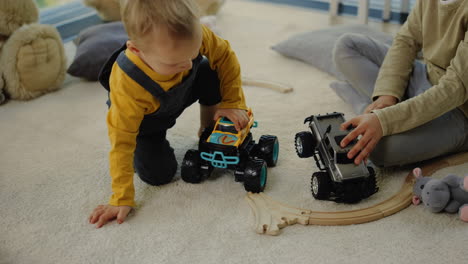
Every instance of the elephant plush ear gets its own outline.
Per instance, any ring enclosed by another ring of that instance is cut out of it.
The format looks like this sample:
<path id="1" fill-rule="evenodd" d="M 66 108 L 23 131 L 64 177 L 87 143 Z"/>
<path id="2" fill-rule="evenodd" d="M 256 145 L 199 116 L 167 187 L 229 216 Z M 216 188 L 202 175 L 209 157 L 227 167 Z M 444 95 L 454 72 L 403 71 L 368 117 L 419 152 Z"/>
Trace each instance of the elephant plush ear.
<path id="1" fill-rule="evenodd" d="M 0 5 L 0 35 L 9 36 L 15 31 L 23 25 L 33 23 L 38 21 L 39 17 L 39 11 L 34 0 L 1 0 Z"/>
<path id="2" fill-rule="evenodd" d="M 418 167 L 417 169 L 416 167 L 413 171 L 413 174 L 415 178 L 421 178 L 422 176 L 422 170 Z"/>

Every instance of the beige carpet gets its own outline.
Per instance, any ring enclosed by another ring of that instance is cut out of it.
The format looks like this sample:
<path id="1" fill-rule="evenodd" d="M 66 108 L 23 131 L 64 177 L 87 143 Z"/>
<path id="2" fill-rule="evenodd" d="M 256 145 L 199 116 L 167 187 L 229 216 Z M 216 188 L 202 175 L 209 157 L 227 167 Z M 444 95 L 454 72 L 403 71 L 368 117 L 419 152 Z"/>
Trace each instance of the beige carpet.
<path id="1" fill-rule="evenodd" d="M 234 181 L 232 174 L 219 171 L 214 177 L 200 185 L 186 184 L 181 179 L 162 187 L 149 187 L 135 177 L 138 210 L 122 225 L 112 223 L 99 230 L 87 223 L 88 215 L 96 205 L 107 202 L 110 194 L 110 181 L 107 158 L 109 147 L 105 123 L 106 105 L 106 92 L 98 84 L 70 78 L 62 90 L 28 102 L 12 101 L 0 108 L 0 263 L 467 263 L 468 224 L 461 222 L 456 215 L 432 214 L 420 207 L 412 206 L 397 214 L 375 222 L 359 225 L 332 227 L 295 225 L 286 228 L 276 237 L 255 234 L 253 214 L 244 198 L 245 192 L 241 184 Z M 329 20 L 325 13 L 289 7 L 235 0 L 230 0 L 219 15 L 218 25 L 224 37 L 230 40 L 240 60 L 244 74 L 256 78 L 287 83 L 295 87 L 295 93 L 281 94 L 264 88 L 244 87 L 248 103 L 254 110 L 260 126 L 252 131 L 256 139 L 263 134 L 278 135 L 280 142 L 280 160 L 277 167 L 269 170 L 269 177 L 265 193 L 275 199 L 298 207 L 324 211 L 348 210 L 365 207 L 386 199 L 398 190 L 410 168 L 386 170 L 379 173 L 381 190 L 368 200 L 353 206 L 313 200 L 310 190 L 310 176 L 315 169 L 312 159 L 300 159 L 295 155 L 293 140 L 295 133 L 307 129 L 302 120 L 309 115 L 337 111 L 351 115 L 351 109 L 343 104 L 328 87 L 333 78 L 303 63 L 282 57 L 268 48 L 273 44 L 297 32 L 328 27 Z M 180 162 L 186 150 L 196 145 L 198 124 L 198 107 L 194 106 L 186 111 L 168 135 Z M 468 173 L 468 164 L 440 170 L 435 176 L 441 177 L 450 172 L 459 174 Z M 67 44 L 68 55 L 73 56 L 73 45 Z"/>

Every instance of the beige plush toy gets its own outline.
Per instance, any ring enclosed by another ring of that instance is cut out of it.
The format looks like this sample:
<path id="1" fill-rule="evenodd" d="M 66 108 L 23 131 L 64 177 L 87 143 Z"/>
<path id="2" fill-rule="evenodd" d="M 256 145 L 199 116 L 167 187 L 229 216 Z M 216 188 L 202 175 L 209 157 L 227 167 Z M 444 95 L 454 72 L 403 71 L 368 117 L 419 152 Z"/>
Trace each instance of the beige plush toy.
<path id="1" fill-rule="evenodd" d="M 202 12 L 202 15 L 205 16 L 216 15 L 222 6 L 225 2 L 225 0 L 196 0 L 198 3 Z"/>
<path id="2" fill-rule="evenodd" d="M 107 21 L 117 21 L 121 20 L 120 11 L 120 0 L 83 0 L 84 4 L 91 7 L 95 8 L 102 20 Z"/>
<path id="3" fill-rule="evenodd" d="M 63 44 L 59 35 L 55 27 L 37 24 L 39 12 L 34 0 L 0 0 L 0 105 L 5 99 L 5 94 L 12 99 L 25 100 L 31 99 L 51 91 L 56 90 L 61 86 L 65 77 L 66 69 L 66 59 Z"/>
<path id="4" fill-rule="evenodd" d="M 120 13 L 120 0 L 83 0 L 85 5 L 87 5 L 96 9 L 100 17 L 105 21 L 116 21 L 121 20 Z M 202 16 L 214 15 L 217 14 L 222 5 L 224 4 L 225 0 L 194 0 L 199 4 Z"/>

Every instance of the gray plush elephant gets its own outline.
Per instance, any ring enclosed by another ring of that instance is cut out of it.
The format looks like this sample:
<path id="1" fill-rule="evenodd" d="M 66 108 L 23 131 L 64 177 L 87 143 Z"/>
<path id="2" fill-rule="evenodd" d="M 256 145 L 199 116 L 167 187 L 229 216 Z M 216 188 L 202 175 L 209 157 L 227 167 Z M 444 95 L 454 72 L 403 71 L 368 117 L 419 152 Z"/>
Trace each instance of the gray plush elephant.
<path id="1" fill-rule="evenodd" d="M 423 176 L 420 167 L 413 170 L 416 181 L 413 187 L 413 204 L 417 205 L 421 203 L 432 212 L 436 213 L 444 211 L 450 213 L 454 213 L 458 212 L 461 220 L 468 222 L 468 176 L 462 177 L 454 175 L 449 175 L 441 179 L 437 179 Z"/>

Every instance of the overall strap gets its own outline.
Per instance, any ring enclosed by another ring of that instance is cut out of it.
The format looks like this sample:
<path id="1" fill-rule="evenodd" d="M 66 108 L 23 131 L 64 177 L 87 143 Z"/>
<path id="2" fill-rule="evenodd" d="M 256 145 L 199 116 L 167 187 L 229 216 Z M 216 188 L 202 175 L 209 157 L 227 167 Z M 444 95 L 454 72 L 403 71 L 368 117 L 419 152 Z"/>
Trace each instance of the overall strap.
<path id="1" fill-rule="evenodd" d="M 126 44 L 124 43 L 118 50 L 114 51 L 110 58 L 109 57 L 104 65 L 100 70 L 98 77 L 98 79 L 102 86 L 108 91 L 110 91 L 110 88 L 109 81 L 113 65 L 115 62 L 119 54 L 126 49 Z"/>
<path id="2" fill-rule="evenodd" d="M 161 88 L 159 84 L 153 80 L 145 73 L 139 68 L 126 56 L 123 50 L 119 55 L 116 61 L 121 69 L 131 78 L 149 92 L 157 98 L 165 94 L 165 91 Z"/>

